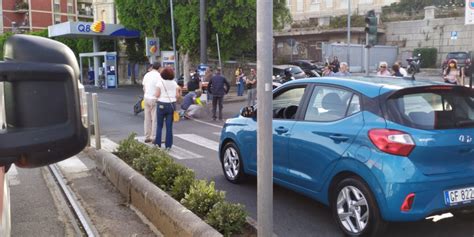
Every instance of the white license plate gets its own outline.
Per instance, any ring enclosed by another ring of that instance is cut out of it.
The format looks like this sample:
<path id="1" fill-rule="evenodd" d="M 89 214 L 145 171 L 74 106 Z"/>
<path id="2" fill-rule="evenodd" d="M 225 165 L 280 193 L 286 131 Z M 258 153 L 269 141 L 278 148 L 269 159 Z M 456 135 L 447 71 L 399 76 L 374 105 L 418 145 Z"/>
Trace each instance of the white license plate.
<path id="1" fill-rule="evenodd" d="M 450 205 L 454 205 L 460 203 L 469 203 L 474 200 L 474 187 L 468 187 L 466 188 L 444 191 L 444 195 L 446 204 Z"/>

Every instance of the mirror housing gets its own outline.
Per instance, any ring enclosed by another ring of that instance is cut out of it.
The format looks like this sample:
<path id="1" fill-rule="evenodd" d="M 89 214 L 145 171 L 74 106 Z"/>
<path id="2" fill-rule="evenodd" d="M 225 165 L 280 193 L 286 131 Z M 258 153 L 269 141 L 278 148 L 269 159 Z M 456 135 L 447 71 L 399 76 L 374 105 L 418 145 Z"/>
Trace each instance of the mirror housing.
<path id="1" fill-rule="evenodd" d="M 87 131 L 81 120 L 80 103 L 78 86 L 79 68 L 75 55 L 65 44 L 49 39 L 35 36 L 23 35 L 14 35 L 9 38 L 4 47 L 5 61 L 0 63 L 0 82 L 4 82 L 4 90 L 0 92 L 0 96 L 4 95 L 6 124 L 6 128 L 0 131 L 0 167 L 14 163 L 20 167 L 32 168 L 52 164 L 77 154 L 86 146 L 88 138 Z"/>

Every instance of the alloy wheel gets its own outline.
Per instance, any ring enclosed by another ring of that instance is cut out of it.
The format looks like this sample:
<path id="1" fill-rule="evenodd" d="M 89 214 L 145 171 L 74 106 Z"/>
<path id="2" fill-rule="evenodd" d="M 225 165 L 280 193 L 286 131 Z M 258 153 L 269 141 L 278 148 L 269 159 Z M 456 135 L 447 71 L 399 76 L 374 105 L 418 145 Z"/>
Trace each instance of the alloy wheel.
<path id="1" fill-rule="evenodd" d="M 240 158 L 237 152 L 234 147 L 229 147 L 225 150 L 223 162 L 224 170 L 226 175 L 229 179 L 234 180 L 238 177 L 240 168 Z"/>
<path id="2" fill-rule="evenodd" d="M 345 229 L 347 231 L 354 234 L 360 234 L 366 228 L 369 221 L 369 206 L 366 198 L 362 192 L 357 188 L 353 186 L 345 186 L 339 191 L 337 199 L 337 214 L 342 225 Z"/>

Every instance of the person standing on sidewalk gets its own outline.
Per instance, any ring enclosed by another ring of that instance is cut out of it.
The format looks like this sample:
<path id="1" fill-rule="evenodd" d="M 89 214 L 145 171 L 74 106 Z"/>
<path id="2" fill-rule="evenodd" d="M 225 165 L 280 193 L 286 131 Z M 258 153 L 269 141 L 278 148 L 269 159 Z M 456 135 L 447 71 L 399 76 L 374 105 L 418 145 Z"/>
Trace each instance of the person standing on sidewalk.
<path id="1" fill-rule="evenodd" d="M 174 71 L 171 67 L 167 67 L 162 70 L 161 75 L 163 79 L 158 81 L 156 85 L 156 91 L 155 95 L 158 99 L 157 100 L 157 127 L 156 136 L 154 144 L 161 148 L 162 132 L 164 122 L 166 122 L 166 133 L 165 146 L 166 150 L 171 149 L 173 142 L 173 114 L 176 108 L 176 103 L 177 99 L 181 96 L 181 90 L 174 79 Z"/>
<path id="2" fill-rule="evenodd" d="M 147 74 L 146 73 L 142 82 L 144 94 L 144 125 L 145 143 L 149 143 L 153 141 L 156 133 L 156 102 L 157 98 L 155 97 L 156 85 L 161 79 L 161 75 L 158 71 L 160 68 L 160 64 L 156 62 L 149 67 Z"/>
<path id="3" fill-rule="evenodd" d="M 221 75 L 221 70 L 219 67 L 217 70 L 216 68 L 216 73 L 211 79 L 209 83 L 208 88 L 212 95 L 212 117 L 214 121 L 215 121 L 217 117 L 216 116 L 217 104 L 219 107 L 219 120 L 222 120 L 222 115 L 223 103 L 224 95 L 228 93 L 230 86 L 226 79 L 226 78 Z"/>
<path id="4" fill-rule="evenodd" d="M 239 67 L 238 71 L 240 72 L 236 78 L 237 92 L 237 96 L 243 96 L 245 83 L 246 79 L 245 75 L 242 69 L 242 68 Z"/>
<path id="5" fill-rule="evenodd" d="M 248 106 L 252 106 L 256 104 L 255 102 L 256 100 L 256 88 L 257 78 L 255 69 L 252 68 L 250 77 L 246 80 L 247 89 L 248 91 Z"/>

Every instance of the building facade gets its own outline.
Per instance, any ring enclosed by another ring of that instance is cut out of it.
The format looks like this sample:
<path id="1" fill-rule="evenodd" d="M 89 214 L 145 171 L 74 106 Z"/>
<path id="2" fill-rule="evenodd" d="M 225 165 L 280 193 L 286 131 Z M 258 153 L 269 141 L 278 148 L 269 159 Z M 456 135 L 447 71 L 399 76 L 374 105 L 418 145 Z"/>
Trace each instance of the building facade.
<path id="1" fill-rule="evenodd" d="M 287 6 L 292 16 L 294 23 L 283 30 L 274 32 L 274 54 L 277 61 L 286 62 L 289 60 L 297 58 L 321 61 L 327 60 L 322 53 L 322 43 L 336 43 L 347 44 L 347 28 L 332 28 L 328 27 L 332 20 L 337 20 L 336 16 L 348 16 L 349 7 L 349 1 L 351 4 L 351 15 L 364 15 L 370 10 L 374 10 L 379 19 L 382 7 L 399 1 L 399 0 L 287 0 Z M 363 27 L 359 27 L 351 26 L 351 44 L 365 44 L 365 39 L 366 35 Z M 379 37 L 379 43 L 384 43 L 384 37 L 385 30 L 379 27 L 378 31 Z"/>
<path id="2" fill-rule="evenodd" d="M 377 12 L 381 12 L 381 8 L 383 7 L 399 1 L 400 0 L 287 0 L 288 9 L 289 9 L 292 16 L 295 21 L 301 21 L 308 20 L 317 21 L 319 25 L 324 25 L 329 23 L 330 17 L 345 15 L 347 15 L 348 11 L 349 1 L 351 1 L 351 10 L 352 14 L 364 15 L 368 10 L 374 10 Z"/>
<path id="3" fill-rule="evenodd" d="M 18 33 L 32 31 L 47 29 L 48 26 L 62 22 L 73 21 L 93 21 L 93 0 L 1 0 L 0 10 L 1 14 L 0 19 L 0 33 L 9 32 L 14 32 Z"/>

